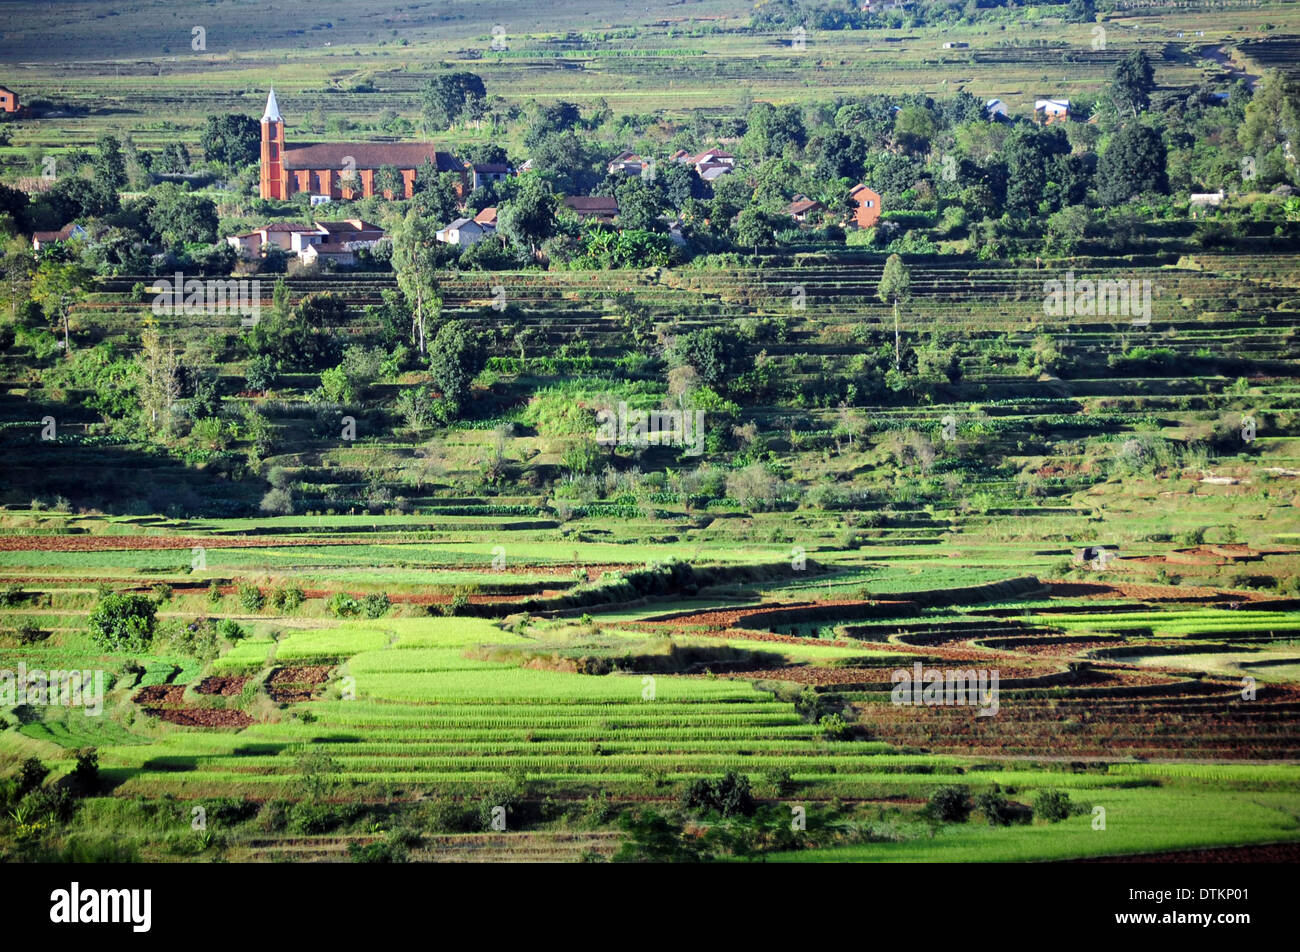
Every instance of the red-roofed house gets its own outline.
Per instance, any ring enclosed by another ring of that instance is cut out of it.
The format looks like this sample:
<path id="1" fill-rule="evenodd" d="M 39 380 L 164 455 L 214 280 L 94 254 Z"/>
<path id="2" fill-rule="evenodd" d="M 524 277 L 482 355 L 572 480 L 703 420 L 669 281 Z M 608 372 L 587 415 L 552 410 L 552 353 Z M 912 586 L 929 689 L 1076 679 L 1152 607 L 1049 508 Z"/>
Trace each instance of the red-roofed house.
<path id="1" fill-rule="evenodd" d="M 796 195 L 791 203 L 783 211 L 797 222 L 806 223 L 812 215 L 819 211 L 824 210 L 824 206 L 819 201 L 808 199 L 802 195 Z"/>
<path id="2" fill-rule="evenodd" d="M 874 226 L 879 219 L 881 212 L 881 195 L 864 184 L 858 184 L 850 192 L 850 199 L 856 206 L 852 221 L 858 228 L 868 228 Z"/>
<path id="3" fill-rule="evenodd" d="M 33 250 L 38 251 L 53 243 L 66 241 L 73 238 L 84 239 L 88 237 L 87 233 L 79 224 L 72 223 L 56 231 L 38 231 L 33 233 Z"/>

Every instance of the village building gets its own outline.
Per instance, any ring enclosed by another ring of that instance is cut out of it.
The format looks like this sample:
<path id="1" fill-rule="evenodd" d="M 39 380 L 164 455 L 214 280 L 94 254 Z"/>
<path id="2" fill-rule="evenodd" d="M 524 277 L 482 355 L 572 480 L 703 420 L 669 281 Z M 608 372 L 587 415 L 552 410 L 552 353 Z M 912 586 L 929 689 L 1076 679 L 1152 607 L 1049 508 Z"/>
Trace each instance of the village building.
<path id="1" fill-rule="evenodd" d="M 287 253 L 296 255 L 304 262 L 326 258 L 341 263 L 347 256 L 342 253 L 346 250 L 353 253 L 351 263 L 355 263 L 355 251 L 371 247 L 386 235 L 381 227 L 358 219 L 349 219 L 342 221 L 318 221 L 311 225 L 278 222 L 244 233 L 227 237 L 226 242 L 238 251 L 242 257 L 250 258 L 265 255 L 267 249 L 277 248 Z"/>
<path id="2" fill-rule="evenodd" d="M 20 108 L 18 94 L 4 86 L 0 86 L 0 109 L 7 113 L 14 113 L 18 112 Z"/>
<path id="3" fill-rule="evenodd" d="M 624 174 L 641 175 L 650 164 L 647 160 L 643 159 L 638 155 L 629 151 L 624 151 L 607 164 L 607 174 Z"/>
<path id="4" fill-rule="evenodd" d="M 78 224 L 72 223 L 56 231 L 37 231 L 33 233 L 33 250 L 38 251 L 52 244 L 70 240 L 74 238 L 84 240 L 88 238 L 88 234 L 83 227 Z"/>
<path id="5" fill-rule="evenodd" d="M 802 195 L 797 194 L 792 202 L 784 209 L 784 213 L 800 223 L 807 223 L 815 213 L 824 210 L 824 205 L 818 201 L 809 199 Z"/>
<path id="6" fill-rule="evenodd" d="M 1190 193 L 1189 198 L 1189 209 L 1192 217 L 1203 217 L 1211 209 L 1219 207 L 1226 197 L 1224 191 L 1220 190 L 1212 193 Z"/>
<path id="7" fill-rule="evenodd" d="M 563 199 L 563 205 L 575 213 L 581 219 L 585 221 L 595 221 L 606 224 L 613 224 L 618 214 L 618 205 L 616 199 L 611 196 L 568 196 Z"/>
<path id="8" fill-rule="evenodd" d="M 477 243 L 490 235 L 495 229 L 490 226 L 486 226 L 473 219 L 461 217 L 455 220 L 436 233 L 436 239 L 440 242 L 461 247 L 467 247 Z"/>
<path id="9" fill-rule="evenodd" d="M 693 166 L 697 174 L 706 182 L 711 182 L 735 169 L 735 155 L 718 148 L 712 148 L 700 153 L 693 155 L 683 150 L 679 150 L 669 157 L 671 161 Z"/>
<path id="10" fill-rule="evenodd" d="M 502 163 L 479 163 L 469 166 L 471 175 L 471 187 L 476 190 L 491 182 L 498 182 L 506 180 L 512 174 L 509 165 Z"/>
<path id="11" fill-rule="evenodd" d="M 1061 121 L 1067 121 L 1070 117 L 1070 102 L 1066 99 L 1040 99 L 1035 101 L 1035 119 L 1045 124 Z"/>
<path id="12" fill-rule="evenodd" d="M 333 143 L 288 145 L 285 139 L 285 124 L 272 89 L 261 120 L 261 155 L 259 193 L 263 199 L 288 200 L 294 193 L 307 192 L 317 201 L 369 197 L 381 192 L 386 198 L 413 197 L 417 170 L 428 162 L 438 171 L 460 173 L 462 180 L 460 192 L 468 188 L 466 168 L 454 156 L 427 143 Z M 377 189 L 376 174 L 384 168 L 394 169 L 398 176 L 398 188 Z"/>
<path id="13" fill-rule="evenodd" d="M 983 109 L 987 118 L 991 120 L 1005 119 L 1009 117 L 1009 111 L 1007 105 L 1000 99 L 995 98 L 988 101 Z"/>
<path id="14" fill-rule="evenodd" d="M 849 193 L 851 200 L 855 206 L 852 221 L 859 228 L 866 228 L 873 227 L 878 222 L 881 212 L 881 195 L 864 184 L 858 184 Z"/>
<path id="15" fill-rule="evenodd" d="M 496 207 L 488 207 L 479 212 L 473 219 L 478 225 L 494 229 L 497 227 L 498 211 Z"/>

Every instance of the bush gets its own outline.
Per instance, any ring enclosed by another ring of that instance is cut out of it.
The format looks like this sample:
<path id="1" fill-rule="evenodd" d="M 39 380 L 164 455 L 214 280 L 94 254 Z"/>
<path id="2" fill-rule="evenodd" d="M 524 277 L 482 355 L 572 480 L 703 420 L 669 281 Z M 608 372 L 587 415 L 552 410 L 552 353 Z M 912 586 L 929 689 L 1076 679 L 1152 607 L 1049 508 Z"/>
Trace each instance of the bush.
<path id="1" fill-rule="evenodd" d="M 0 608 L 11 608 L 19 606 L 26 598 L 21 585 L 17 584 L 5 585 L 0 591 Z"/>
<path id="2" fill-rule="evenodd" d="M 270 605 L 278 611 L 293 611 L 300 607 L 304 599 L 303 590 L 295 586 L 277 586 L 270 592 Z"/>
<path id="3" fill-rule="evenodd" d="M 291 492 L 284 488 L 273 488 L 266 493 L 262 499 L 259 507 L 261 511 L 273 515 L 291 515 L 294 511 L 294 503 Z"/>
<path id="4" fill-rule="evenodd" d="M 1010 801 L 999 790 L 995 789 L 979 795 L 975 799 L 975 806 L 982 814 L 991 826 L 1001 826 L 1028 822 L 1032 815 L 1032 811 L 1024 805 Z"/>
<path id="5" fill-rule="evenodd" d="M 217 626 L 217 631 L 218 635 L 227 640 L 233 642 L 246 637 L 246 633 L 242 627 L 232 619 L 222 619 Z"/>
<path id="6" fill-rule="evenodd" d="M 156 619 L 156 604 L 146 596 L 135 594 L 110 594 L 101 599 L 90 615 L 90 633 L 97 646 L 106 651 L 126 651 L 143 650 L 152 641 Z"/>
<path id="7" fill-rule="evenodd" d="M 824 737 L 829 740 L 849 740 L 852 736 L 852 728 L 839 713 L 821 716 L 818 723 Z"/>
<path id="8" fill-rule="evenodd" d="M 1054 823 L 1066 819 L 1072 813 L 1072 805 L 1068 793 L 1055 790 L 1044 790 L 1039 793 L 1034 806 L 1034 815 L 1039 818 Z"/>
<path id="9" fill-rule="evenodd" d="M 239 585 L 238 595 L 241 606 L 246 610 L 252 612 L 260 612 L 265 606 L 265 597 L 258 586 L 250 584 Z"/>
<path id="10" fill-rule="evenodd" d="M 724 817 L 741 816 L 753 816 L 756 806 L 752 796 L 750 782 L 747 776 L 730 770 L 721 780 L 698 779 L 689 786 L 683 797 L 683 803 L 686 808 L 701 811 L 715 811 Z"/>
<path id="11" fill-rule="evenodd" d="M 30 757 L 22 762 L 16 779 L 17 787 L 16 792 L 19 799 L 41 786 L 49 771 L 38 758 Z"/>
<path id="12" fill-rule="evenodd" d="M 30 645 L 42 640 L 49 634 L 33 622 L 24 620 L 19 622 L 13 630 L 13 634 L 20 644 Z"/>
<path id="13" fill-rule="evenodd" d="M 352 617 L 358 614 L 361 607 L 359 602 L 346 592 L 336 592 L 330 598 L 327 604 L 328 611 L 338 618 Z"/>
<path id="14" fill-rule="evenodd" d="M 967 786 L 951 785 L 938 788 L 930 797 L 929 806 L 936 817 L 943 822 L 966 822 L 973 807 Z"/>
<path id="15" fill-rule="evenodd" d="M 796 790 L 796 784 L 788 770 L 782 769 L 769 772 L 766 779 L 778 796 L 787 796 Z"/>
<path id="16" fill-rule="evenodd" d="M 380 618 L 388 612 L 391 606 L 390 600 L 385 593 L 372 593 L 366 595 L 361 602 L 361 610 L 366 617 L 371 619 Z"/>

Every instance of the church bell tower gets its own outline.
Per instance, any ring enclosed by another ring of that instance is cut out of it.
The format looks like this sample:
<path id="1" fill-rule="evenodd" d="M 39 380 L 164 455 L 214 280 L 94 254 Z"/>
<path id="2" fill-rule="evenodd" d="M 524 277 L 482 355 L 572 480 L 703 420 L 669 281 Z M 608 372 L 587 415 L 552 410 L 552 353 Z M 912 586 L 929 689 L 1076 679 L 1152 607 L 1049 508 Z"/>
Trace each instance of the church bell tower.
<path id="1" fill-rule="evenodd" d="M 284 133 L 284 121 L 279 111 L 274 90 L 271 88 L 261 122 L 261 155 L 259 193 L 262 199 L 287 199 L 286 177 L 284 173 L 283 160 L 285 142 Z"/>

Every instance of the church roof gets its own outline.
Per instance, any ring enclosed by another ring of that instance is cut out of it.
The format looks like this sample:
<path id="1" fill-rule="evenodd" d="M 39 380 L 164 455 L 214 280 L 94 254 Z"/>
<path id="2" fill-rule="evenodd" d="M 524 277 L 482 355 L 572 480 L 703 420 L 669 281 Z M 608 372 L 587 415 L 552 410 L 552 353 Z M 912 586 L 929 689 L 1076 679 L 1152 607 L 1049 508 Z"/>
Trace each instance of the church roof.
<path id="1" fill-rule="evenodd" d="M 388 165 L 401 169 L 417 168 L 427 160 L 434 163 L 439 172 L 460 171 L 464 168 L 450 153 L 440 151 L 431 143 L 320 143 L 285 147 L 284 164 L 287 169 L 376 169 Z"/>
<path id="2" fill-rule="evenodd" d="M 282 122 L 283 120 L 279 110 L 273 87 L 269 93 L 265 109 L 261 121 L 264 122 Z"/>

